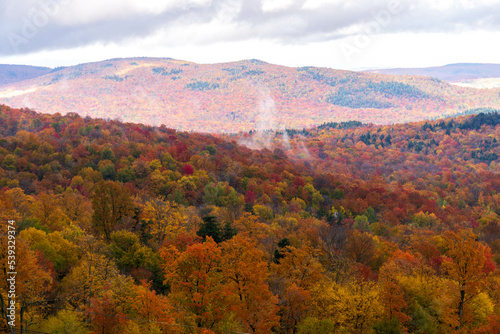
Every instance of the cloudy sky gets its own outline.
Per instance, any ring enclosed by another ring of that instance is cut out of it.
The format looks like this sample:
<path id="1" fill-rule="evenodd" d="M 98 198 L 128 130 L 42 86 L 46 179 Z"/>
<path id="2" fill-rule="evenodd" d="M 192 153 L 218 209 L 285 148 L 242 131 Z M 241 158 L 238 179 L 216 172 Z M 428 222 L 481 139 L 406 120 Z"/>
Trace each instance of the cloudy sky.
<path id="1" fill-rule="evenodd" d="M 233 0 L 0 0 L 0 64 L 25 64 L 55 67 L 113 58 L 141 56 L 154 57 L 169 57 L 202 63 L 223 62 L 254 58 L 277 64 L 292 66 L 319 66 L 344 69 L 435 66 L 459 62 L 479 62 L 500 63 L 500 0 Z"/>

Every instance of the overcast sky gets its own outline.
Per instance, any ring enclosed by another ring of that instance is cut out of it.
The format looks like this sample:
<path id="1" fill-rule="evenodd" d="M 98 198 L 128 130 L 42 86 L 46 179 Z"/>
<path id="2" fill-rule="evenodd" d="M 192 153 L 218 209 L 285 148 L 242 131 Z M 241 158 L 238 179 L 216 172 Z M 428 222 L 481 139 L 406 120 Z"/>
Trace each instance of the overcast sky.
<path id="1" fill-rule="evenodd" d="M 277 64 L 292 66 L 318 66 L 345 69 L 434 66 L 460 62 L 477 62 L 500 63 L 500 0 L 227 0 L 0 0 L 0 64 L 25 64 L 55 67 L 114 58 L 139 56 L 156 57 L 169 57 L 202 63 L 226 62 L 254 58 Z"/>

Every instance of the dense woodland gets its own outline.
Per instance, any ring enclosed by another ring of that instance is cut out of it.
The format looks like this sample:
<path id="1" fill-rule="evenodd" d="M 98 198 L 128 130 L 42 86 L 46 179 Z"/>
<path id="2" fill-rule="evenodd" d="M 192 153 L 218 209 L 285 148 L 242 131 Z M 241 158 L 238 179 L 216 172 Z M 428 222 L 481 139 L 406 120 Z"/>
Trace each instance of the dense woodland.
<path id="1" fill-rule="evenodd" d="M 7 220 L 16 220 L 17 291 L 18 330 L 48 333 L 180 333 L 300 333 L 500 333 L 500 165 L 500 116 L 496 113 L 470 115 L 435 121 L 387 126 L 366 125 L 356 122 L 327 124 L 303 131 L 257 132 L 213 136 L 176 131 L 164 125 L 158 127 L 81 117 L 76 114 L 42 114 L 0 106 L 0 214 L 1 218 L 0 283 L 2 331 L 7 333 Z M 390 88 L 406 90 L 404 84 Z M 383 92 L 389 87 L 373 86 Z M 409 97 L 422 92 L 408 91 Z"/>

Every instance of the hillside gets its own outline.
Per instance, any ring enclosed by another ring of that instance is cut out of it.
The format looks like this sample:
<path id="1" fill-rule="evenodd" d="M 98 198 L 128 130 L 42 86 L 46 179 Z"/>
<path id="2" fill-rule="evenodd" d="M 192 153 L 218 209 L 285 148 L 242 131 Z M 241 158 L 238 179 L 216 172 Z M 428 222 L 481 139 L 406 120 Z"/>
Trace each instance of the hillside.
<path id="1" fill-rule="evenodd" d="M 236 136 L 182 132 L 162 126 L 157 127 L 55 113 L 50 115 L 0 105 L 0 218 L 6 223 L 1 225 L 0 279 L 7 280 L 7 243 L 15 235 L 17 283 L 15 300 L 31 316 L 22 323 L 28 331 L 53 333 L 69 327 L 73 333 L 146 333 L 209 334 L 230 333 L 289 334 L 345 332 L 392 333 L 453 333 L 457 323 L 468 333 L 494 333 L 500 322 L 500 238 L 500 166 L 500 115 L 494 111 L 435 121 L 382 126 L 364 125 L 357 122 L 323 124 L 315 128 L 283 132 L 247 133 Z M 254 141 L 256 146 L 264 139 L 267 147 L 255 151 L 241 145 Z M 1 311 L 0 330 L 6 332 L 5 311 Z M 2 284 L 0 291 L 5 296 L 10 285 Z M 466 274 L 458 272 L 466 264 Z"/>
<path id="2" fill-rule="evenodd" d="M 21 65 L 0 65 L 0 85 L 6 85 L 21 81 L 26 80 L 44 75 L 51 72 L 53 69 L 46 67 L 41 67 Z"/>
<path id="3" fill-rule="evenodd" d="M 205 65 L 170 59 L 146 58 L 117 59 L 68 67 L 49 74 L 0 88 L 0 102 L 17 107 L 28 107 L 44 113 L 57 111 L 63 114 L 74 112 L 84 116 L 98 117 L 156 125 L 162 124 L 177 129 L 207 132 L 235 132 L 252 129 L 311 127 L 324 122 L 357 120 L 367 123 L 382 124 L 415 121 L 441 117 L 477 107 L 500 107 L 499 91 L 477 90 L 453 86 L 438 80 L 424 77 L 400 76 L 353 72 L 311 67 L 293 68 L 269 64 L 256 60 L 249 60 L 231 63 Z"/>

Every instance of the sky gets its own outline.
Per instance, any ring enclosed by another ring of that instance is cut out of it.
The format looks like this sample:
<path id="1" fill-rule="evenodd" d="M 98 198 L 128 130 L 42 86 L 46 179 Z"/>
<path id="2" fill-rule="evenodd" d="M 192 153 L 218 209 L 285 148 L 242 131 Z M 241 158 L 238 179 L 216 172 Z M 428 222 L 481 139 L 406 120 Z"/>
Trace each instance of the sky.
<path id="1" fill-rule="evenodd" d="M 381 68 L 437 66 L 460 62 L 500 63 L 500 0 L 240 0 L 0 0 L 0 64 L 21 64 L 54 67 L 125 57 L 168 57 L 201 63 L 215 63 L 254 59 L 287 66 L 314 66 L 354 70 Z"/>

